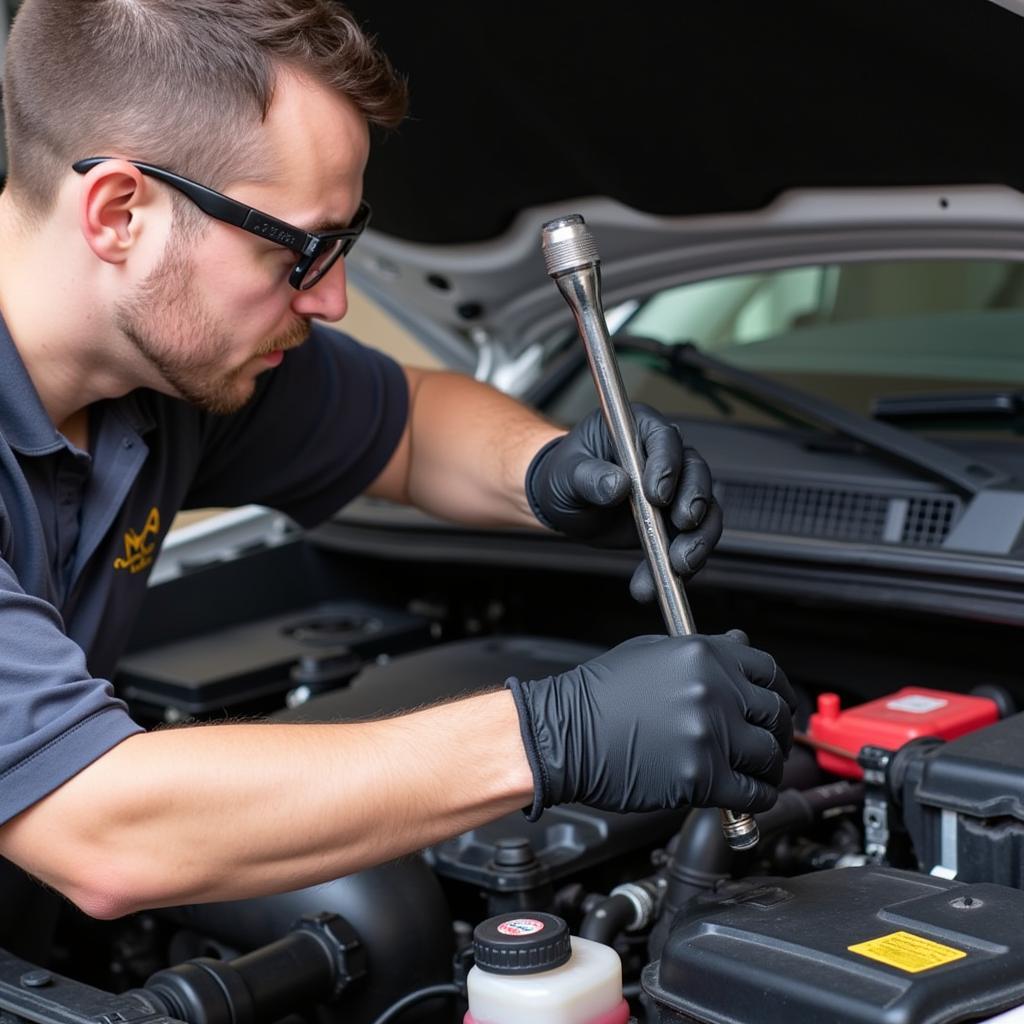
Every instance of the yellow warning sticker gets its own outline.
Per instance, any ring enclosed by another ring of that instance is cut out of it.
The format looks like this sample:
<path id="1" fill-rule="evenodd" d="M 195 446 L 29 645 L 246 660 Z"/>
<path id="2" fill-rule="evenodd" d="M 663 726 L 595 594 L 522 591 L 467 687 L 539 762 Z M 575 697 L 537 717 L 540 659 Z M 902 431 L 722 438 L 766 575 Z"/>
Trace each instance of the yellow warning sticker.
<path id="1" fill-rule="evenodd" d="M 966 952 L 904 931 L 898 931 L 869 941 L 849 946 L 849 951 L 875 960 L 910 973 L 919 973 L 966 957 Z"/>

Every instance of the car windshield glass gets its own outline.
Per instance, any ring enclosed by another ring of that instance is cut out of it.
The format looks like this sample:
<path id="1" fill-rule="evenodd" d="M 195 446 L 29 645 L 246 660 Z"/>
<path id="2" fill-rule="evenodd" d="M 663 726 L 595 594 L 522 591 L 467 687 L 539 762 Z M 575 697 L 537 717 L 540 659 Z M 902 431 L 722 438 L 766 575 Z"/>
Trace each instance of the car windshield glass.
<path id="1" fill-rule="evenodd" d="M 1024 389 L 1024 263 L 990 260 L 918 260 L 816 265 L 713 279 L 670 288 L 609 309 L 608 317 L 613 333 L 652 338 L 669 345 L 693 342 L 700 350 L 746 370 L 763 374 L 831 400 L 855 412 L 871 416 L 878 399 L 890 396 L 1001 392 Z M 681 414 L 724 415 L 742 422 L 765 422 L 765 414 L 730 402 L 728 409 L 668 378 L 656 360 L 624 354 L 621 369 L 631 397 Z M 957 416 L 915 424 L 936 433 L 1016 429 L 1007 418 Z M 594 404 L 592 384 L 584 373 L 561 394 L 550 412 L 569 421 Z"/>

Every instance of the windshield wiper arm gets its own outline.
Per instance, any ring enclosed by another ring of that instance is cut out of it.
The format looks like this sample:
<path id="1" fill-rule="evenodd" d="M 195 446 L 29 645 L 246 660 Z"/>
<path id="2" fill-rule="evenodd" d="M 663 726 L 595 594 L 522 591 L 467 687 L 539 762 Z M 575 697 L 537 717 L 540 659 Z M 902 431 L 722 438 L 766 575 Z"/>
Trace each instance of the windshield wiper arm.
<path id="1" fill-rule="evenodd" d="M 873 402 L 872 413 L 876 418 L 888 421 L 920 419 L 973 418 L 988 420 L 1017 420 L 1024 414 L 1024 392 L 1013 390 L 981 392 L 928 392 L 902 395 L 880 396 Z"/>
<path id="2" fill-rule="evenodd" d="M 618 349 L 648 353 L 663 358 L 670 367 L 688 373 L 697 372 L 709 378 L 723 382 L 790 411 L 951 484 L 963 494 L 971 496 L 984 489 L 1002 484 L 1009 480 L 1009 475 L 987 464 L 961 455 L 956 451 L 848 410 L 832 402 L 758 374 L 748 372 L 702 352 L 692 343 L 667 344 L 653 339 L 617 334 L 611 338 Z"/>

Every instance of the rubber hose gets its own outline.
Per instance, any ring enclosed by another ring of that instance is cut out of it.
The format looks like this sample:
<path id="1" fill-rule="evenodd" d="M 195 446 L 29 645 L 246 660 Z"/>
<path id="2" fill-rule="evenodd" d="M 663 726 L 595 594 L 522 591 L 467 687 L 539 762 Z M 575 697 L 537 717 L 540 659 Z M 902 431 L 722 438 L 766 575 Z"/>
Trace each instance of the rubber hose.
<path id="1" fill-rule="evenodd" d="M 412 1006 L 427 999 L 447 995 L 460 996 L 462 993 L 459 987 L 453 983 L 448 983 L 431 986 L 409 993 L 378 1016 L 372 1024 L 389 1024 L 399 1015 Z"/>
<path id="2" fill-rule="evenodd" d="M 686 901 L 699 892 L 710 890 L 718 882 L 730 877 L 734 855 L 722 837 L 717 808 L 694 809 L 688 816 L 679 833 L 669 846 L 670 859 L 663 870 L 667 885 L 663 907 L 650 939 L 649 952 L 651 960 L 658 959 L 673 918 Z M 773 809 L 755 816 L 762 837 L 811 824 L 826 811 L 849 804 L 854 805 L 863 800 L 863 784 L 841 781 L 801 790 L 783 789 Z"/>
<path id="3" fill-rule="evenodd" d="M 616 936 L 626 929 L 636 916 L 636 905 L 624 895 L 618 894 L 605 899 L 586 915 L 580 925 L 579 936 L 588 939 L 608 945 L 612 944 Z"/>
<path id="4" fill-rule="evenodd" d="M 839 781 L 805 790 L 783 790 L 775 804 L 771 809 L 756 816 L 762 837 L 810 825 L 826 811 L 847 805 L 855 806 L 861 803 L 864 797 L 864 784 L 843 781 Z"/>

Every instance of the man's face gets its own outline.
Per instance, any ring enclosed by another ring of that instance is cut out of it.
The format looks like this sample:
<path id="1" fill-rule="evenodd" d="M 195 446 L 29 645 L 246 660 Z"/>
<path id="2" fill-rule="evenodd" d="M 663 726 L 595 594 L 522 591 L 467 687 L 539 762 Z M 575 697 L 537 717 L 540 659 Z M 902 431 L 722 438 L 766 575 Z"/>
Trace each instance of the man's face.
<path id="1" fill-rule="evenodd" d="M 158 372 L 173 393 L 207 411 L 221 415 L 237 411 L 252 397 L 258 372 L 278 364 L 284 351 L 301 343 L 309 332 L 309 319 L 298 318 L 277 334 L 251 343 L 251 358 L 239 364 L 230 358 L 244 336 L 244 324 L 231 325 L 210 303 L 197 285 L 197 266 L 185 237 L 173 235 L 161 263 L 129 299 L 117 305 L 116 325 Z"/>
<path id="2" fill-rule="evenodd" d="M 253 394 L 257 375 L 281 363 L 285 352 L 305 340 L 311 319 L 339 320 L 347 306 L 343 259 L 309 291 L 297 292 L 287 282 L 297 254 L 219 221 L 209 220 L 197 239 L 192 231 L 173 230 L 159 265 L 115 308 L 116 325 L 158 375 L 168 391 L 214 413 L 230 413 L 242 407 Z M 368 148 L 366 123 L 349 103 L 293 74 L 281 73 L 268 117 L 260 130 L 273 178 L 258 183 L 244 182 L 224 189 L 229 196 L 308 230 L 349 222 L 358 205 Z"/>

